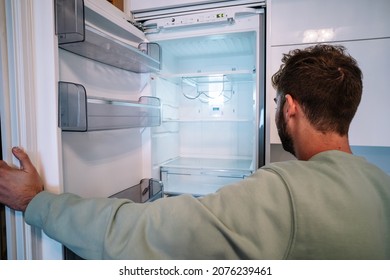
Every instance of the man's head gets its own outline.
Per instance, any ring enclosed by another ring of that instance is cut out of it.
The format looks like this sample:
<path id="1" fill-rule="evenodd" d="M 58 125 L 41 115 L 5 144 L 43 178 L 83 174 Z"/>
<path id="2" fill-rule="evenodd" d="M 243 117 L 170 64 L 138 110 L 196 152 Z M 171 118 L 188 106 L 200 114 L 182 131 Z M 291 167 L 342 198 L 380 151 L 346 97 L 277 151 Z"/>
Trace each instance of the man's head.
<path id="1" fill-rule="evenodd" d="M 286 100 L 287 95 L 294 99 L 300 106 L 306 118 L 313 127 L 320 132 L 325 133 L 336 133 L 341 136 L 348 135 L 349 126 L 355 114 L 361 99 L 362 89 L 362 73 L 355 60 L 345 52 L 345 48 L 341 46 L 323 45 L 317 45 L 301 50 L 293 50 L 283 56 L 282 61 L 283 63 L 278 71 L 273 75 L 272 80 L 273 86 L 277 90 L 278 110 L 276 116 L 276 123 L 278 128 L 278 132 L 284 148 L 288 151 L 294 154 L 293 140 L 286 127 L 286 123 L 282 108 Z"/>

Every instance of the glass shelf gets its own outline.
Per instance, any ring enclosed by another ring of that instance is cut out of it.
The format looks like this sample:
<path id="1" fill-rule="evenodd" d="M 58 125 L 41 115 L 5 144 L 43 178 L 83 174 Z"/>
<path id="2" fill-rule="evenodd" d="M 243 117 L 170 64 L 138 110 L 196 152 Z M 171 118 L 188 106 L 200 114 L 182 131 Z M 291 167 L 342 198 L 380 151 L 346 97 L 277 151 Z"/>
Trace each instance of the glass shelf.
<path id="1" fill-rule="evenodd" d="M 162 164 L 160 169 L 162 181 L 164 185 L 164 192 L 169 195 L 190 194 L 196 196 L 202 196 L 216 191 L 223 186 L 240 180 L 251 175 L 254 171 L 252 167 L 252 159 L 234 159 L 212 158 L 179 157 Z"/>
<path id="2" fill-rule="evenodd" d="M 183 79 L 195 85 L 198 83 L 204 83 L 208 81 L 212 77 L 216 77 L 217 80 L 219 76 L 224 76 L 228 81 L 233 83 L 246 82 L 253 82 L 255 78 L 255 70 L 243 70 L 234 70 L 214 72 L 199 72 L 193 73 L 171 74 L 164 74 L 160 75 L 160 77 L 174 82 L 180 84 Z"/>
<path id="3" fill-rule="evenodd" d="M 250 159 L 236 159 L 214 158 L 207 158 L 185 157 L 179 157 L 169 161 L 162 165 L 163 168 L 181 168 L 202 169 L 224 171 L 247 171 L 251 170 L 252 160 Z"/>
<path id="4" fill-rule="evenodd" d="M 251 119 L 235 119 L 231 118 L 227 119 L 219 118 L 209 118 L 207 119 L 163 119 L 162 122 L 169 122 L 188 123 L 207 122 L 252 122 L 255 120 Z"/>

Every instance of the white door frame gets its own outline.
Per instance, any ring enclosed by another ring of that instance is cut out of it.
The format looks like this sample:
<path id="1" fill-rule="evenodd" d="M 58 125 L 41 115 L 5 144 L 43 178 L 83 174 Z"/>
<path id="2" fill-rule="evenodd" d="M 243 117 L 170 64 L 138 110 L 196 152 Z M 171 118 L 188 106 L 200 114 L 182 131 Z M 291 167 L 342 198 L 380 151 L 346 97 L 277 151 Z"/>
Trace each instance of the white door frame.
<path id="1" fill-rule="evenodd" d="M 43 178 L 46 190 L 57 193 L 62 192 L 62 176 L 61 135 L 57 123 L 57 83 L 58 79 L 57 54 L 57 40 L 54 34 L 54 0 L 0 0 L 0 9 L 2 13 L 1 32 L 1 54 L 3 86 L 0 91 L 0 104 L 3 145 L 3 158 L 10 164 L 18 166 L 18 162 L 12 155 L 11 146 L 19 146 L 27 151 L 33 163 Z M 32 228 L 25 223 L 23 213 L 6 208 L 7 244 L 8 259 L 62 259 L 62 246 L 45 235 L 40 229 Z"/>

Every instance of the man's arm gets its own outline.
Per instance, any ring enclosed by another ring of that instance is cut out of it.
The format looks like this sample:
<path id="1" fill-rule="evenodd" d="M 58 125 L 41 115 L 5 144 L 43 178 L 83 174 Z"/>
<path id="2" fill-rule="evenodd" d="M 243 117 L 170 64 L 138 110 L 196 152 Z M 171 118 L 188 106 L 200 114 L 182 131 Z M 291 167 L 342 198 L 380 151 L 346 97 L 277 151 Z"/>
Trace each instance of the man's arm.
<path id="1" fill-rule="evenodd" d="M 159 199 L 150 203 L 133 203 L 127 199 L 85 198 L 66 193 L 59 195 L 42 192 L 31 201 L 25 213 L 26 222 L 35 227 L 42 228 L 48 236 L 62 243 L 81 257 L 88 259 L 283 259 L 289 245 L 291 233 L 291 207 L 288 194 L 283 183 L 276 174 L 267 171 L 258 173 L 247 179 L 226 187 L 215 193 L 199 199 L 188 195 L 184 195 Z"/>
<path id="2" fill-rule="evenodd" d="M 70 194 L 57 195 L 42 191 L 43 187 L 42 180 L 26 154 L 21 149 L 14 149 L 13 153 L 21 162 L 21 169 L 12 168 L 4 162 L 0 162 L 0 202 L 18 210 L 25 211 L 26 222 L 41 229 L 50 237 L 62 243 L 83 258 L 92 259 L 269 259 L 283 259 L 289 243 L 291 232 L 291 204 L 284 184 L 277 174 L 267 171 L 261 171 L 246 179 L 226 187 L 215 193 L 199 199 L 185 195 L 157 200 L 151 203 L 138 204 L 124 199 L 95 198 L 87 199 Z"/>

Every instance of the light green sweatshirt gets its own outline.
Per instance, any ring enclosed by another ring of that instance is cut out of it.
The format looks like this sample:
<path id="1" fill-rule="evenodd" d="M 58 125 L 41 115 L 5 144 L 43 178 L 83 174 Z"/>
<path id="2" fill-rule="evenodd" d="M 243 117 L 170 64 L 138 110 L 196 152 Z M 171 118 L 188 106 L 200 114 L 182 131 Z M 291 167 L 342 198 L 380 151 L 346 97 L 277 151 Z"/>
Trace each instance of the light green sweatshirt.
<path id="1" fill-rule="evenodd" d="M 41 228 L 49 236 L 62 243 L 80 256 L 87 259 L 390 259 L 390 176 L 360 157 L 337 151 L 319 153 L 308 161 L 291 161 L 271 164 L 260 169 L 252 176 L 239 182 L 222 188 L 216 193 L 200 198 L 184 195 L 160 199 L 152 203 L 139 204 L 123 199 L 84 199 L 72 194 L 55 195 L 47 192 L 40 193 L 30 203 L 25 213 L 26 223 Z"/>

